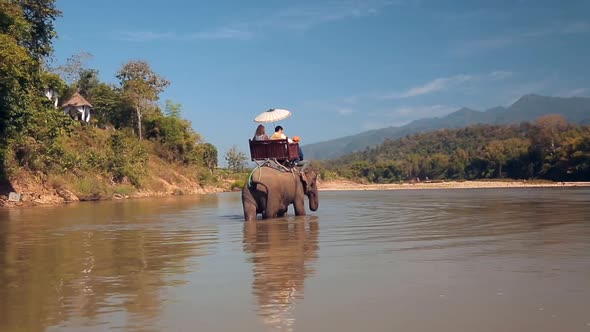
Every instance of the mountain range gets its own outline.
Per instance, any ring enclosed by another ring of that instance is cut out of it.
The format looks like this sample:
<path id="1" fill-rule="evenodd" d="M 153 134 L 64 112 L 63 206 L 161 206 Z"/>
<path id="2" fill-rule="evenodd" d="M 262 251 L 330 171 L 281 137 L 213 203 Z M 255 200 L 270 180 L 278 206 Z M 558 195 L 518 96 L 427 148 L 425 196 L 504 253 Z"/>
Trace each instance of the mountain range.
<path id="1" fill-rule="evenodd" d="M 590 98 L 580 97 L 552 97 L 530 94 L 522 97 L 508 107 L 496 107 L 483 111 L 479 111 L 466 108 L 462 108 L 443 117 L 419 119 L 400 127 L 390 127 L 363 132 L 358 134 L 302 146 L 306 159 L 332 159 L 348 153 L 361 150 L 381 144 L 386 139 L 394 139 L 421 132 L 425 132 L 439 129 L 458 128 L 476 124 L 508 124 L 531 121 L 548 114 L 561 114 L 567 121 L 575 123 L 590 124 Z"/>

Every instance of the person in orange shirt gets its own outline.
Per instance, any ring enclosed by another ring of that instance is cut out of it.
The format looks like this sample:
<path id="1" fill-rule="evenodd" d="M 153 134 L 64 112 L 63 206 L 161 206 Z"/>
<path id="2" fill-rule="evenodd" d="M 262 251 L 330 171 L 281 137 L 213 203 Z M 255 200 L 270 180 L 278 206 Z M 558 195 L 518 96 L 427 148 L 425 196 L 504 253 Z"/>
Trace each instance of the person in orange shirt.
<path id="1" fill-rule="evenodd" d="M 298 143 L 298 147 L 299 161 L 303 161 L 304 160 L 304 156 L 302 151 L 301 146 L 299 143 L 300 141 L 300 137 L 298 136 L 294 136 L 293 138 L 293 142 Z"/>

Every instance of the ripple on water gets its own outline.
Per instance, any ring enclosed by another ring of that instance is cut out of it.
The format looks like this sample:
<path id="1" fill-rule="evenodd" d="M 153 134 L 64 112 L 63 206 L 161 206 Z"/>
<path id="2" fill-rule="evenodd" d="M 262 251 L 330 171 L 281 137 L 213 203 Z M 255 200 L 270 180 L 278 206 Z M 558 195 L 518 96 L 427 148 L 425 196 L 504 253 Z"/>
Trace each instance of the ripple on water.
<path id="1" fill-rule="evenodd" d="M 0 223 L 0 290 L 0 331 L 79 330 L 83 327 L 98 330 L 118 328 L 126 330 L 263 330 L 371 330 L 436 331 L 481 330 L 577 331 L 586 324 L 589 301 L 590 206 L 588 190 L 469 190 L 322 192 L 320 210 L 303 217 L 292 216 L 270 221 L 242 222 L 240 194 L 226 194 L 203 197 L 84 204 L 6 213 L 8 220 Z"/>

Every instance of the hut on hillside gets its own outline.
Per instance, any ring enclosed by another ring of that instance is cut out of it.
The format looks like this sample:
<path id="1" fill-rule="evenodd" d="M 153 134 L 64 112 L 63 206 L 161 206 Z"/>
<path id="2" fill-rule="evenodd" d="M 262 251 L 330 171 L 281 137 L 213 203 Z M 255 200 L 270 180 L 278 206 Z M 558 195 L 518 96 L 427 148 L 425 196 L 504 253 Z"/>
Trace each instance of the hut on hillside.
<path id="1" fill-rule="evenodd" d="M 88 123 L 90 120 L 90 111 L 93 107 L 87 100 L 78 93 L 75 93 L 74 95 L 62 104 L 62 108 L 65 114 L 70 115 L 73 119 Z"/>

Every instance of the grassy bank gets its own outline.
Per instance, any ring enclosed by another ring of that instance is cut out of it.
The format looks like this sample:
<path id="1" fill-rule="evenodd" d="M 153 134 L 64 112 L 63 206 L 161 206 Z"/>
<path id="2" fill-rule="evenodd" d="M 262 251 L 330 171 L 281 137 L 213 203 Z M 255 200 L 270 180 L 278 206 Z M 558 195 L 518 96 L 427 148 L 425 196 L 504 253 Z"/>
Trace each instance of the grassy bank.
<path id="1" fill-rule="evenodd" d="M 68 202 L 173 195 L 205 193 L 225 191 L 241 186 L 245 174 L 232 174 L 224 170 L 210 169 L 200 160 L 198 153 L 190 162 L 174 160 L 170 155 L 170 148 L 152 140 L 138 140 L 132 132 L 99 129 L 91 126 L 78 126 L 69 134 L 49 143 L 41 144 L 31 140 L 26 143 L 15 146 L 6 162 L 7 180 L 0 195 L 0 204 L 5 206 L 20 205 L 53 204 Z M 8 202 L 8 194 L 11 190 L 21 194 L 21 202 Z"/>

